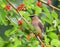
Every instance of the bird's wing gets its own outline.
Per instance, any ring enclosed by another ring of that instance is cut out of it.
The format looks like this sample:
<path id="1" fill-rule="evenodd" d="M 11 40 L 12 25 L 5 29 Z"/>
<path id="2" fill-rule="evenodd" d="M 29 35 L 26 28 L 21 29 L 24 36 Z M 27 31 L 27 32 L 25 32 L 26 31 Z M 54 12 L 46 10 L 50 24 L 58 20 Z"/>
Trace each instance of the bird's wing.
<path id="1" fill-rule="evenodd" d="M 38 22 L 38 25 L 41 29 L 41 31 L 44 27 L 44 25 L 40 22 Z"/>
<path id="2" fill-rule="evenodd" d="M 38 25 L 39 27 L 42 31 L 44 34 L 44 25 L 40 22 L 38 22 Z"/>
<path id="3" fill-rule="evenodd" d="M 42 36 L 41 38 L 43 41 L 44 37 L 44 25 L 40 22 L 38 22 L 38 25 L 42 32 Z"/>

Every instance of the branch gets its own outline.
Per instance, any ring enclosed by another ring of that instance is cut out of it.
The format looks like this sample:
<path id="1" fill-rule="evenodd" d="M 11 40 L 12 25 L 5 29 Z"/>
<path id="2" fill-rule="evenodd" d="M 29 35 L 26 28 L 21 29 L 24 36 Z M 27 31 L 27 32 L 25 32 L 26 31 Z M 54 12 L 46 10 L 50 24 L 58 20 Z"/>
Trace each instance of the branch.
<path id="1" fill-rule="evenodd" d="M 17 11 L 15 7 L 11 4 L 9 0 L 6 0 L 16 11 L 21 18 L 22 16 L 22 18 L 30 27 L 30 23 L 21 15 L 20 15 L 19 11 Z M 38 39 L 40 43 L 44 44 L 41 39 L 37 36 Z M 9 18 L 6 16 L 7 20 L 11 22 Z"/>
<path id="2" fill-rule="evenodd" d="M 35 35 L 39 41 L 40 43 L 44 45 L 44 44 L 40 38 L 40 37 Z M 11 22 L 10 18 L 7 16 L 6 15 L 6 19 L 10 22 Z"/>
<path id="3" fill-rule="evenodd" d="M 35 35 L 41 44 L 45 47 L 44 44 L 40 38 L 40 37 Z M 6 15 L 6 19 L 10 22 L 11 22 L 10 18 L 7 16 Z M 20 28 L 20 30 L 21 30 L 21 29 Z"/>
<path id="4" fill-rule="evenodd" d="M 36 36 L 40 43 L 41 43 L 41 47 L 46 47 L 43 42 L 40 38 L 39 36 Z"/>
<path id="5" fill-rule="evenodd" d="M 45 47 L 44 44 L 40 38 L 40 37 L 35 35 L 41 44 Z M 11 21 L 9 17 L 7 15 L 6 18 L 11 24 Z M 21 30 L 21 29 L 20 28 L 20 30 Z"/>
<path id="6" fill-rule="evenodd" d="M 6 19 L 10 22 L 11 22 L 10 18 L 7 16 L 6 15 Z"/>
<path id="7" fill-rule="evenodd" d="M 47 5 L 55 10 L 60 11 L 60 9 L 50 4 L 51 5 L 46 4 L 48 3 L 43 0 L 37 0 Z"/>
<path id="8" fill-rule="evenodd" d="M 20 14 L 18 10 L 17 12 L 17 9 L 11 4 L 9 0 L 6 0 L 16 11 L 21 18 L 26 22 L 29 27 L 30 25 L 30 23 L 21 15 Z"/>

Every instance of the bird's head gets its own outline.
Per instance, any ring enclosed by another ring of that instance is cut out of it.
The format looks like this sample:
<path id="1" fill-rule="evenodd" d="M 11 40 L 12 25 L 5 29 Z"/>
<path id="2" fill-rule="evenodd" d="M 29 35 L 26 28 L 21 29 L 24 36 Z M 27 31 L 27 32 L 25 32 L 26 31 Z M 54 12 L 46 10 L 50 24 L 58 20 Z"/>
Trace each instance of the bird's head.
<path id="1" fill-rule="evenodd" d="M 30 19 L 33 19 L 37 16 L 34 14 L 28 17 L 32 18 Z"/>

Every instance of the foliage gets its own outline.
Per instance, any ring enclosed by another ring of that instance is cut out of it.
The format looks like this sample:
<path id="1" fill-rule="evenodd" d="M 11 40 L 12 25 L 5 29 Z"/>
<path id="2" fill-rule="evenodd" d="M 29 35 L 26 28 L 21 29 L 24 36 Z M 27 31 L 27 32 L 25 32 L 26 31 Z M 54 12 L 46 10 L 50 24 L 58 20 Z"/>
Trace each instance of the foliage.
<path id="1" fill-rule="evenodd" d="M 0 0 L 0 35 L 1 33 L 0 38 L 0 47 L 40 47 L 39 42 L 33 33 L 34 33 L 35 30 L 34 29 L 32 25 L 31 26 L 31 23 L 29 27 L 28 24 L 23 20 L 12 6 L 9 7 L 11 8 L 6 9 L 6 5 L 9 3 L 5 0 Z M 56 46 L 54 47 L 60 47 L 60 22 L 59 15 L 57 11 L 53 10 L 52 9 L 47 7 L 45 4 L 41 3 L 40 2 L 40 6 L 37 6 L 36 4 L 36 0 L 27 0 L 29 1 L 23 0 L 9 0 L 13 5 L 14 6 L 19 10 L 16 11 L 19 11 L 20 15 L 22 15 L 30 24 L 31 22 L 31 20 L 29 16 L 32 14 L 36 14 L 41 20 L 43 23 L 45 27 L 44 42 L 45 45 L 50 45 L 50 47 Z M 24 5 L 20 5 L 22 3 L 24 3 Z M 21 9 L 20 8 L 22 6 L 23 6 Z M 2 29 L 3 31 L 3 33 L 2 33 Z M 5 35 L 1 35 L 3 34 L 4 34 Z M 18 8 L 16 7 L 20 7 Z"/>

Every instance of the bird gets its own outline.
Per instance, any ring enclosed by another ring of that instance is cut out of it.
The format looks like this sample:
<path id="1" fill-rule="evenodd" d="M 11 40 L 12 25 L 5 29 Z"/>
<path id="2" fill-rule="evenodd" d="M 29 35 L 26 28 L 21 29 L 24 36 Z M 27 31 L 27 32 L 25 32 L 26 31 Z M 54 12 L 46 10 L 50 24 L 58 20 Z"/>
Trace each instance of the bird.
<path id="1" fill-rule="evenodd" d="M 36 31 L 35 30 L 35 35 L 39 36 L 41 39 L 42 41 L 44 38 L 44 25 L 40 19 L 38 18 L 39 17 L 34 14 L 33 14 L 29 16 L 31 19 L 31 23 L 35 29 Z"/>

